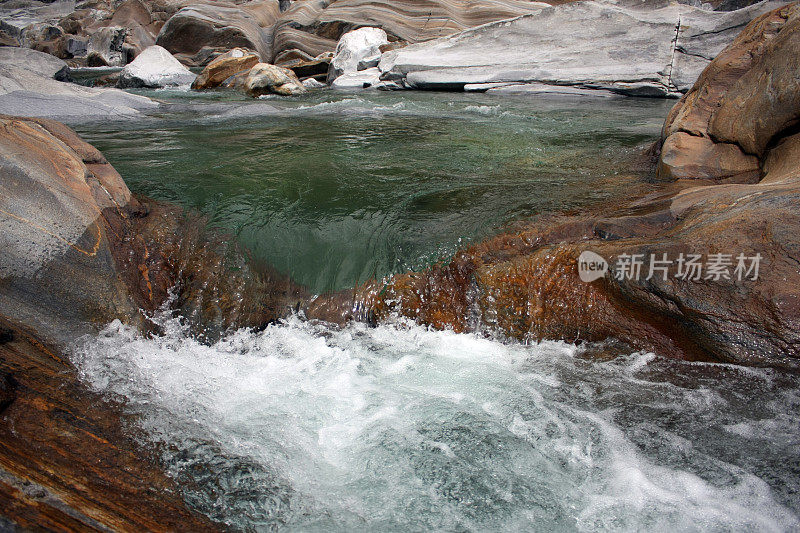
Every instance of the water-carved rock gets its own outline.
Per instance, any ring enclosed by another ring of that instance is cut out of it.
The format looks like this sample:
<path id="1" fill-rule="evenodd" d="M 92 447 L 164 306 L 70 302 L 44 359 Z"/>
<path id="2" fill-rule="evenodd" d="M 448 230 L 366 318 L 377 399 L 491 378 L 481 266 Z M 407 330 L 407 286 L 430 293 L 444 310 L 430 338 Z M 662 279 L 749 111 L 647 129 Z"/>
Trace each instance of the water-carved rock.
<path id="1" fill-rule="evenodd" d="M 118 77 L 117 86 L 121 88 L 134 88 L 138 87 L 157 88 L 172 86 L 182 86 L 189 85 L 194 82 L 196 76 L 184 66 L 166 50 L 159 46 L 155 45 L 146 49 L 132 62 L 125 66 Z"/>
<path id="2" fill-rule="evenodd" d="M 272 93 L 287 96 L 305 93 L 307 91 L 294 73 L 290 70 L 265 63 L 259 63 L 250 70 L 244 82 L 244 89 L 247 94 L 256 97 L 266 94 Z"/>
<path id="3" fill-rule="evenodd" d="M 259 62 L 258 55 L 248 50 L 240 48 L 236 48 L 219 56 L 206 66 L 192 84 L 192 88 L 196 90 L 201 90 L 214 88 L 219 86 L 227 79 L 240 72 L 247 71 Z"/>

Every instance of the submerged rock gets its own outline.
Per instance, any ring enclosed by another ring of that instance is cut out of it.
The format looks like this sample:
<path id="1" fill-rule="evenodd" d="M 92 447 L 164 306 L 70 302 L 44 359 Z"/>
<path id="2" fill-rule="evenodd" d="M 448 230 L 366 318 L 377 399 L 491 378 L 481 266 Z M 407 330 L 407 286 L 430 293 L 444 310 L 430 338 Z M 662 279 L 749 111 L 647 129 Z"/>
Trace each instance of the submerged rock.
<path id="1" fill-rule="evenodd" d="M 244 91 L 251 96 L 257 97 L 266 94 L 272 93 L 287 96 L 301 94 L 307 91 L 294 73 L 290 70 L 265 63 L 259 63 L 250 70 L 244 82 Z"/>
<path id="2" fill-rule="evenodd" d="M 240 48 L 235 48 L 219 56 L 206 66 L 202 72 L 197 77 L 192 84 L 192 89 L 201 90 L 214 88 L 219 86 L 227 79 L 240 72 L 247 71 L 259 62 L 259 56 L 249 50 Z"/>
<path id="3" fill-rule="evenodd" d="M 359 70 L 359 64 L 366 59 L 380 55 L 380 47 L 389 43 L 386 32 L 379 28 L 365 27 L 344 34 L 338 43 L 329 68 L 327 81 L 330 85 L 339 77 L 346 74 L 354 74 Z"/>
<path id="4" fill-rule="evenodd" d="M 627 95 L 650 96 L 676 96 L 687 91 L 710 61 L 730 43 L 747 22 L 775 7 L 775 3 L 762 3 L 731 13 L 711 12 L 685 5 L 673 4 L 657 9 L 638 9 L 598 2 L 578 2 L 551 7 L 537 5 L 536 12 L 506 21 L 495 22 L 448 37 L 411 45 L 383 54 L 380 64 L 383 79 L 399 82 L 408 88 L 462 90 L 466 84 L 501 83 L 540 83 L 606 90 Z"/>
<path id="5" fill-rule="evenodd" d="M 159 46 L 155 45 L 146 49 L 121 71 L 117 83 L 117 87 L 124 88 L 135 88 L 139 87 L 156 88 L 171 86 L 186 86 L 194 82 L 196 76 L 184 66 L 166 50 Z"/>
<path id="6" fill-rule="evenodd" d="M 643 199 L 601 215 L 551 217 L 460 251 L 449 263 L 371 283 L 352 293 L 317 299 L 308 305 L 307 316 L 339 321 L 354 318 L 375 322 L 395 313 L 437 328 L 451 328 L 457 331 L 493 331 L 522 340 L 558 339 L 573 342 L 619 338 L 637 348 L 672 357 L 800 368 L 800 272 L 797 268 L 800 258 L 800 136 L 792 126 L 800 123 L 800 106 L 775 108 L 775 114 L 759 114 L 774 104 L 794 101 L 799 70 L 794 66 L 795 38 L 800 32 L 800 6 L 792 4 L 755 19 L 730 46 L 710 64 L 689 94 L 674 107 L 665 124 L 665 133 L 677 142 L 665 148 L 660 165 L 678 168 L 675 161 L 702 150 L 693 165 L 684 164 L 672 196 Z M 742 115 L 736 125 L 720 120 L 729 137 L 722 146 L 710 137 L 682 131 L 700 132 L 711 116 L 735 102 Z M 582 281 L 577 264 L 582 252 L 590 251 L 607 261 L 608 271 L 593 280 Z M 715 184 L 711 177 L 753 176 L 754 168 L 760 169 L 760 182 Z M 758 153 L 725 155 L 736 140 Z M 619 266 L 633 263 L 641 260 L 639 273 Z M 648 270 L 666 255 L 665 270 Z M 687 266 L 691 256 L 698 255 L 699 270 Z M 746 105 L 736 95 L 752 94 Z M 770 92 L 758 92 L 769 82 Z"/>

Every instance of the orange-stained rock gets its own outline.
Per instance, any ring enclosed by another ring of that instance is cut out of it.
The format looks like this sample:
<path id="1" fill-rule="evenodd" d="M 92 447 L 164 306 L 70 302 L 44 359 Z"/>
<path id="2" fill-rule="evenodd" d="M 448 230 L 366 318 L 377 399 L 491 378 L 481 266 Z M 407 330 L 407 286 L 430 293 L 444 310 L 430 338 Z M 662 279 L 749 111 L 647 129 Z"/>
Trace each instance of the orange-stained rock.
<path id="1" fill-rule="evenodd" d="M 158 468 L 158 458 L 152 450 L 144 449 L 125 429 L 121 406 L 102 398 L 82 384 L 67 356 L 56 348 L 42 343 L 31 332 L 17 327 L 0 316 L 0 510 L 5 530 L 43 531 L 219 531 L 223 527 L 188 509 L 181 497 L 179 487 Z"/>
<path id="2" fill-rule="evenodd" d="M 664 180 L 691 179 L 712 179 L 717 180 L 734 178 L 739 182 L 757 182 L 760 176 L 759 163 L 755 156 L 745 154 L 736 144 L 724 143 L 716 143 L 706 137 L 701 137 L 682 132 L 677 132 L 667 138 L 663 145 L 658 171 L 658 178 Z"/>
<path id="3" fill-rule="evenodd" d="M 195 80 L 192 84 L 192 89 L 201 90 L 214 88 L 219 86 L 227 79 L 240 72 L 247 71 L 259 62 L 259 56 L 251 51 L 240 48 L 235 48 L 219 56 L 209 63 Z"/>
<path id="4" fill-rule="evenodd" d="M 729 89 L 712 116 L 708 134 L 717 141 L 739 144 L 745 152 L 761 156 L 774 138 L 800 122 L 800 5 L 794 4 L 780 11 L 780 17 L 785 17 L 785 23 L 774 23 L 780 28 L 774 36 L 766 42 L 760 55 L 755 56 L 752 66 Z"/>
<path id="5" fill-rule="evenodd" d="M 307 295 L 286 278 L 264 268 L 256 270 L 223 237 L 206 231 L 204 220 L 179 208 L 136 199 L 101 153 L 61 123 L 0 115 L 0 288 L 0 513 L 4 527 L 23 530 L 84 531 L 210 531 L 218 527 L 187 509 L 176 486 L 158 469 L 156 456 L 123 432 L 120 406 L 105 401 L 82 385 L 64 350 L 82 334 L 94 332 L 114 318 L 146 331 L 156 328 L 144 315 L 166 304 L 186 318 L 193 330 L 210 340 L 230 328 L 263 326 L 289 314 Z"/>
<path id="6" fill-rule="evenodd" d="M 766 149 L 778 136 L 783 135 L 800 121 L 800 13 L 800 5 L 793 3 L 774 10 L 752 21 L 729 46 L 718 55 L 703 72 L 693 87 L 671 110 L 664 125 L 662 136 L 666 162 L 659 170 L 661 179 L 701 178 L 722 179 L 744 182 L 753 180 L 752 160 L 746 156 L 762 157 Z M 689 139 L 687 133 L 704 140 Z"/>

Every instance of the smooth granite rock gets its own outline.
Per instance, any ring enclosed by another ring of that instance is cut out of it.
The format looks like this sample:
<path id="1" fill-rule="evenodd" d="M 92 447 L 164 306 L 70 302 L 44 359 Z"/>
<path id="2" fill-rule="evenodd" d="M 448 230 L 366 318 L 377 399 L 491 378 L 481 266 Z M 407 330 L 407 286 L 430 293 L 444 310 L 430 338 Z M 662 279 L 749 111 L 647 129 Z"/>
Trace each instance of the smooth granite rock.
<path id="1" fill-rule="evenodd" d="M 13 114 L 20 116 L 58 118 L 74 120 L 108 118 L 135 117 L 142 111 L 156 109 L 159 104 L 146 97 L 111 88 L 92 88 L 58 81 L 37 74 L 25 69 L 0 63 L 0 114 Z"/>
<path id="2" fill-rule="evenodd" d="M 139 87 L 156 88 L 171 86 L 187 86 L 194 82 L 196 76 L 183 65 L 165 49 L 157 45 L 153 45 L 142 52 L 135 60 L 124 67 L 119 76 L 117 86 L 121 88 L 135 88 Z"/>
<path id="3" fill-rule="evenodd" d="M 360 63 L 366 59 L 379 56 L 381 46 L 389 43 L 386 32 L 379 28 L 363 27 L 345 34 L 340 38 L 333 57 L 330 63 L 327 80 L 330 85 L 339 77 L 346 74 L 351 75 L 364 68 L 359 69 Z"/>
<path id="4" fill-rule="evenodd" d="M 256 97 L 266 94 L 272 93 L 287 96 L 301 94 L 307 91 L 292 70 L 265 63 L 259 63 L 250 70 L 245 79 L 243 87 L 245 92 L 250 95 Z"/>
<path id="5" fill-rule="evenodd" d="M 673 4 L 657 9 L 636 9 L 598 2 L 577 2 L 556 6 L 537 5 L 536 12 L 512 20 L 496 22 L 447 37 L 413 45 L 384 53 L 379 66 L 385 79 L 398 82 L 409 88 L 460 90 L 467 84 L 510 82 L 517 83 L 539 83 L 605 90 L 628 95 L 649 96 L 677 96 L 688 90 L 705 67 L 738 33 L 752 19 L 774 8 L 776 3 L 763 2 L 732 13 L 711 12 L 685 5 Z"/>
<path id="6" fill-rule="evenodd" d="M 414 43 L 448 35 L 486 23 L 511 18 L 536 11 L 539 4 L 526 0 L 427 0 L 422 2 L 413 0 L 304 0 L 295 2 L 280 16 L 275 26 L 274 49 L 276 57 L 284 51 L 299 50 L 313 57 L 323 52 L 332 51 L 343 34 L 361 27 L 378 27 L 385 30 L 391 40 Z"/>
<path id="7" fill-rule="evenodd" d="M 270 61 L 272 57 L 272 26 L 279 13 L 278 0 L 268 0 L 239 6 L 222 2 L 211 4 L 195 4 L 181 9 L 167 21 L 157 36 L 156 43 L 178 57 L 186 64 L 199 65 L 206 65 L 218 55 L 236 47 L 246 48 L 257 51 L 262 61 Z"/>
<path id="8" fill-rule="evenodd" d="M 378 68 L 374 67 L 365 70 L 347 73 L 339 76 L 330 84 L 331 88 L 338 89 L 361 89 L 374 87 L 381 83 L 380 76 L 380 72 Z"/>
<path id="9" fill-rule="evenodd" d="M 238 73 L 243 71 L 247 71 L 259 62 L 259 56 L 250 50 L 239 48 L 235 48 L 219 56 L 206 66 L 203 71 L 199 74 L 192 84 L 192 89 L 199 90 L 210 89 L 220 86 L 225 80 Z"/>
<path id="10" fill-rule="evenodd" d="M 753 160 L 763 159 L 766 150 L 800 122 L 800 80 L 800 7 L 796 3 L 773 10 L 753 21 L 706 69 L 689 92 L 675 105 L 668 115 L 662 134 L 664 156 L 659 167 L 659 177 L 663 179 L 686 178 L 726 179 L 731 178 L 737 181 L 753 180 Z M 739 162 L 723 162 L 722 151 Z M 683 145 L 678 159 L 673 156 L 675 145 Z M 748 165 L 741 165 L 744 157 L 751 159 Z M 691 144 L 685 142 L 691 136 Z"/>
<path id="11" fill-rule="evenodd" d="M 11 47 L 0 47 L 0 66 L 22 68 L 43 77 L 55 79 L 61 81 L 65 81 L 69 79 L 69 67 L 64 61 L 53 56 L 45 53 L 25 48 Z"/>

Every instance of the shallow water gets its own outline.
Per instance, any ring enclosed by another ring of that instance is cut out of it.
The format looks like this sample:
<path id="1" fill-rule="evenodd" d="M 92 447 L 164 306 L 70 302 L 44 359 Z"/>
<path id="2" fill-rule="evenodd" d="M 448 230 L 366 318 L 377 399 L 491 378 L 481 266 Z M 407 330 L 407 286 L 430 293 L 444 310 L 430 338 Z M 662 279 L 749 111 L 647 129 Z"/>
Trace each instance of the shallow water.
<path id="1" fill-rule="evenodd" d="M 800 378 L 775 371 L 672 361 L 647 353 L 622 354 L 610 361 L 588 361 L 577 346 L 552 342 L 529 346 L 464 334 L 432 331 L 400 321 L 371 328 L 356 323 L 342 329 L 294 318 L 260 332 L 240 330 L 209 346 L 190 337 L 178 319 L 156 316 L 165 333 L 147 338 L 115 322 L 97 337 L 83 339 L 72 357 L 87 384 L 122 402 L 131 416 L 129 431 L 155 450 L 193 508 L 239 530 L 346 531 L 588 531 L 609 530 L 730 531 L 787 531 L 800 529 Z M 158 115 L 133 122 L 75 125 L 81 134 L 104 152 L 135 192 L 203 211 L 215 226 L 230 231 L 255 255 L 317 291 L 347 287 L 368 278 L 423 265 L 451 253 L 461 241 L 482 238 L 523 217 L 618 202 L 642 189 L 644 177 L 628 164 L 643 145 L 655 139 L 671 102 L 629 99 L 544 99 L 452 94 L 320 93 L 297 99 L 245 100 L 232 95 L 155 92 L 172 104 Z"/>
<path id="2" fill-rule="evenodd" d="M 123 397 L 144 441 L 158 443 L 168 471 L 180 481 L 189 504 L 238 529 L 264 530 L 279 526 L 301 531 L 492 530 L 574 531 L 621 530 L 702 531 L 797 531 L 800 481 L 797 378 L 772 371 L 672 361 L 649 354 L 624 355 L 610 362 L 587 361 L 576 347 L 551 341 L 530 347 L 399 323 L 371 329 L 359 324 L 337 329 L 293 319 L 259 333 L 240 331 L 209 347 L 184 336 L 178 321 L 168 320 L 165 336 L 147 339 L 116 323 L 80 348 L 75 359 L 86 380 L 98 390 Z"/>
<path id="3" fill-rule="evenodd" d="M 642 146 L 656 139 L 671 101 L 616 98 L 564 99 L 438 93 L 320 92 L 302 98 L 242 99 L 223 93 L 205 94 L 153 91 L 147 94 L 169 100 L 172 105 L 158 117 L 134 122 L 75 125 L 80 134 L 104 153 L 134 192 L 193 208 L 207 214 L 213 224 L 233 233 L 257 257 L 317 292 L 347 288 L 371 278 L 419 267 L 451 254 L 462 241 L 482 238 L 523 217 L 608 202 L 612 204 L 642 186 L 644 176 L 627 168 Z"/>

